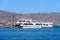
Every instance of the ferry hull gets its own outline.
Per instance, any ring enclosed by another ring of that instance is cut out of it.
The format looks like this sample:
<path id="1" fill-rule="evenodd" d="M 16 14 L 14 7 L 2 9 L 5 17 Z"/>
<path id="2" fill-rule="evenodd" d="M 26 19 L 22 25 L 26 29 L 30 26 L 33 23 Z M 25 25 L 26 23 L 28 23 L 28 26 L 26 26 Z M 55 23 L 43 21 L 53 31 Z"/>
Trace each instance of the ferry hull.
<path id="1" fill-rule="evenodd" d="M 41 26 L 44 27 L 53 27 L 53 25 L 49 25 L 47 26 Z"/>
<path id="2" fill-rule="evenodd" d="M 23 28 L 45 28 L 48 27 L 46 28 L 53 27 L 52 25 L 50 26 L 25 26 L 27 25 L 23 26 Z"/>
<path id="3" fill-rule="evenodd" d="M 43 28 L 40 26 L 23 26 L 23 28 Z"/>

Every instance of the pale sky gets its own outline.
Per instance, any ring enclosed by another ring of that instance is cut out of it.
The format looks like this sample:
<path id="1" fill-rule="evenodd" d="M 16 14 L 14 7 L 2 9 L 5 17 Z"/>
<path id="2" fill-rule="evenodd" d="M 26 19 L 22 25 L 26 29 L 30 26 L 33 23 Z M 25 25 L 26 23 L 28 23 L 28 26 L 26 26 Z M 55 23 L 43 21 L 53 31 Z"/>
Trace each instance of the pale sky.
<path id="1" fill-rule="evenodd" d="M 60 0 L 0 0 L 0 10 L 3 10 L 11 12 L 22 13 L 41 13 L 54 12 L 60 12 Z"/>

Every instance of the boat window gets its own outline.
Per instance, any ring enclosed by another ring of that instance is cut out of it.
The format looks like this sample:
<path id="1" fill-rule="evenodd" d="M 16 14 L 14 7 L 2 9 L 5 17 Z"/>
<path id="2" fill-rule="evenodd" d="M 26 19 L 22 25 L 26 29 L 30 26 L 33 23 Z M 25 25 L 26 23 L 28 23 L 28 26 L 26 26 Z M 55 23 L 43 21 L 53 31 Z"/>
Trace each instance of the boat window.
<path id="1" fill-rule="evenodd" d="M 42 24 L 45 25 L 47 24 Z"/>
<path id="2" fill-rule="evenodd" d="M 43 25 L 41 24 L 35 24 L 38 25 Z"/>
<path id="3" fill-rule="evenodd" d="M 24 23 L 24 25 L 32 25 L 34 24 L 28 23 Z"/>
<path id="4" fill-rule="evenodd" d="M 49 24 L 44 24 L 47 25 Z"/>
<path id="5" fill-rule="evenodd" d="M 29 22 L 31 21 L 27 21 L 25 22 Z"/>

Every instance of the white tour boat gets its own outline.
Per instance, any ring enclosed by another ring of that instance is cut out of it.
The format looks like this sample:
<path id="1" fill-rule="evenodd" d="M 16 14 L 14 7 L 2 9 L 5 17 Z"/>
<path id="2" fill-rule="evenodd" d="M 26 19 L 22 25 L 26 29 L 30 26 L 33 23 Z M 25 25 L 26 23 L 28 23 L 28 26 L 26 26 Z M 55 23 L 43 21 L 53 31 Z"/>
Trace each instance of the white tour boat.
<path id="1" fill-rule="evenodd" d="M 29 20 L 25 20 L 21 21 L 21 20 L 18 22 L 16 22 L 21 24 L 19 25 L 23 28 L 38 28 L 49 27 L 53 27 L 53 22 L 32 22 L 32 19 L 27 19 Z"/>

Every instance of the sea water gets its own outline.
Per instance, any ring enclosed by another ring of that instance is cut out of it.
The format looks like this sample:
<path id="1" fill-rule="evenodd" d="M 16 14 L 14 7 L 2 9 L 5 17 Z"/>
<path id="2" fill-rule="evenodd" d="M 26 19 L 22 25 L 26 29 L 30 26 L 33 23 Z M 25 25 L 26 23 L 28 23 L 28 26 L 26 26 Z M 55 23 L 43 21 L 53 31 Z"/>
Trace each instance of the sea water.
<path id="1" fill-rule="evenodd" d="M 60 27 L 57 27 L 53 28 L 33 28 L 27 29 L 25 28 L 26 29 L 22 28 L 0 28 L 0 40 L 60 40 Z"/>

